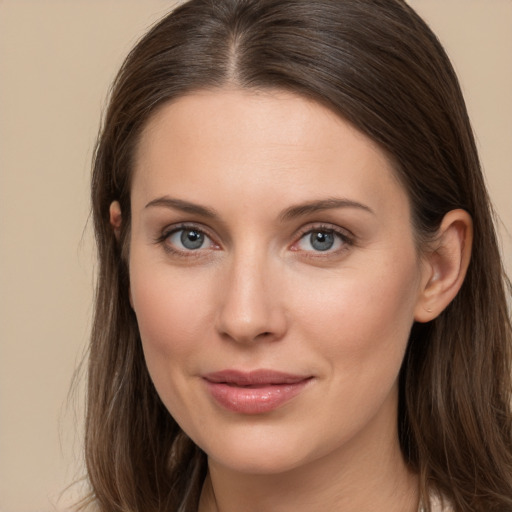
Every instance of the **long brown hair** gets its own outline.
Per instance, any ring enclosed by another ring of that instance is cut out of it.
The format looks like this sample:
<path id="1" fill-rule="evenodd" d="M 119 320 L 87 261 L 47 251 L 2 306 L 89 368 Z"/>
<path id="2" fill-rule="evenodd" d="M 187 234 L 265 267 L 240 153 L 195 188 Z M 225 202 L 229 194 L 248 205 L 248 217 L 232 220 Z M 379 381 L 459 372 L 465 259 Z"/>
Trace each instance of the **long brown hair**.
<path id="1" fill-rule="evenodd" d="M 427 324 L 414 324 L 400 376 L 399 435 L 404 458 L 419 476 L 423 499 L 432 491 L 448 497 L 456 511 L 512 511 L 511 327 L 506 297 L 510 290 L 500 259 L 491 210 L 464 101 L 451 64 L 435 35 L 403 0 L 191 0 L 157 23 L 130 53 L 116 78 L 96 150 L 92 182 L 92 204 L 99 259 L 95 313 L 90 349 L 86 441 L 86 460 L 93 499 L 100 511 L 194 511 L 206 470 L 205 455 L 187 438 L 160 401 L 145 366 L 136 319 L 129 302 L 127 257 L 130 227 L 130 185 L 134 154 L 141 131 L 158 107 L 193 90 L 233 86 L 252 89 L 284 89 L 322 102 L 380 145 L 395 163 L 396 172 L 410 198 L 414 223 L 419 245 L 437 230 L 445 213 L 461 207 L 471 214 L 474 224 L 474 244 L 469 271 L 459 294 L 440 316 Z M 122 232 L 118 241 L 109 224 L 109 204 L 119 200 L 123 214 Z"/>

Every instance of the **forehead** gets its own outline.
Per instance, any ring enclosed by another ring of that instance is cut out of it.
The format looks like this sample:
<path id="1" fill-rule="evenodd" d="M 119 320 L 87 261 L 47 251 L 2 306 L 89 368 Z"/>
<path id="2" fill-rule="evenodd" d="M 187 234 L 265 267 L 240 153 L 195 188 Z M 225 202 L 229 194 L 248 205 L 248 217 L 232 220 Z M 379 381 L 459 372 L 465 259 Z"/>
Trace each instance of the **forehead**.
<path id="1" fill-rule="evenodd" d="M 226 89 L 199 90 L 177 98 L 163 105 L 151 116 L 142 133 L 138 146 L 137 157 L 143 156 L 148 147 L 157 144 L 160 137 L 172 135 L 184 142 L 194 142 L 201 137 L 204 145 L 208 140 L 218 148 L 231 141 L 230 151 L 242 150 L 247 142 L 253 147 L 264 144 L 268 147 L 288 146 L 292 150 L 324 149 L 328 146 L 341 146 L 345 137 L 340 137 L 341 131 L 349 133 L 352 139 L 359 139 L 371 151 L 384 158 L 384 154 L 375 143 L 330 109 L 312 99 L 279 89 L 255 90 L 224 88 Z M 229 141 L 224 140 L 224 135 L 229 133 L 231 137 Z"/>
<path id="2" fill-rule="evenodd" d="M 218 190 L 254 204 L 264 204 L 257 200 L 272 197 L 278 189 L 280 200 L 300 201 L 309 199 L 311 195 L 365 196 L 377 205 L 390 194 L 405 195 L 395 176 L 391 161 L 378 145 L 328 108 L 312 100 L 284 91 L 256 91 L 220 89 L 194 92 L 165 105 L 156 112 L 147 124 L 140 139 L 136 157 L 135 174 L 132 184 L 132 193 L 150 200 L 159 194 L 169 193 L 185 195 L 184 199 L 205 200 Z"/>

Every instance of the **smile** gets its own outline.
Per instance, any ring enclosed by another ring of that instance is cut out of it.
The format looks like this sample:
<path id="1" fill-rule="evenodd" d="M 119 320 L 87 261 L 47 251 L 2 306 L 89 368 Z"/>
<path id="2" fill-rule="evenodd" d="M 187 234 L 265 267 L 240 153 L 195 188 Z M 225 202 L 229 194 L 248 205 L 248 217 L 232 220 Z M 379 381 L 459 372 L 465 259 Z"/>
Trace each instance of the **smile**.
<path id="1" fill-rule="evenodd" d="M 266 413 L 278 408 L 299 394 L 314 377 L 308 376 L 301 376 L 267 370 L 258 370 L 251 372 L 242 372 L 235 370 L 226 370 L 202 376 L 209 392 L 213 399 L 225 409 L 241 414 L 253 415 Z"/>

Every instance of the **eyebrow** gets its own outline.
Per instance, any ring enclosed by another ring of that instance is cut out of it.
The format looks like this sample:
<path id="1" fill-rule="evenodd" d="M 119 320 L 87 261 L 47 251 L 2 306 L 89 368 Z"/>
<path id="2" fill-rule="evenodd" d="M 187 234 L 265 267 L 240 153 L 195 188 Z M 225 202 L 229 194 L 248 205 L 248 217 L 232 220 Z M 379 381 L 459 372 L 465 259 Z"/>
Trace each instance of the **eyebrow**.
<path id="1" fill-rule="evenodd" d="M 363 210 L 372 214 L 376 213 L 368 206 L 353 200 L 342 198 L 328 198 L 328 199 L 312 201 L 287 208 L 280 216 L 281 220 L 284 221 L 290 220 L 313 213 L 332 209 L 343 208 L 354 208 Z"/>
<path id="2" fill-rule="evenodd" d="M 214 210 L 186 201 L 165 196 L 155 199 L 146 204 L 145 208 L 156 207 L 162 207 L 179 210 L 187 213 L 194 214 L 209 218 L 214 218 L 218 216 Z"/>
<path id="3" fill-rule="evenodd" d="M 280 216 L 281 221 L 287 221 L 321 211 L 340 208 L 356 208 L 374 214 L 374 211 L 368 206 L 353 200 L 342 198 L 329 198 L 321 200 L 315 200 L 289 207 L 282 212 Z M 219 218 L 215 210 L 184 200 L 164 196 L 155 199 L 146 204 L 145 208 L 156 207 L 161 207 L 179 210 L 188 213 L 210 218 Z"/>

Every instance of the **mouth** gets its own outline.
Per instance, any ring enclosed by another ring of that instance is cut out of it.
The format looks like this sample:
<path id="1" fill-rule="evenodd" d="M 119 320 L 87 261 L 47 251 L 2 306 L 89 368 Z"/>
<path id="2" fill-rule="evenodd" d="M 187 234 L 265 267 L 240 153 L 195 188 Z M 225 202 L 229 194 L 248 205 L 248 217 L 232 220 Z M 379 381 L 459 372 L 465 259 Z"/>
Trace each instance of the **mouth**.
<path id="1" fill-rule="evenodd" d="M 203 379 L 210 394 L 216 403 L 225 409 L 236 413 L 252 415 L 270 412 L 280 407 L 301 393 L 306 386 L 313 380 L 312 376 L 297 375 L 264 369 L 250 372 L 244 372 L 236 370 L 225 370 L 204 375 Z"/>

